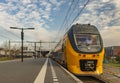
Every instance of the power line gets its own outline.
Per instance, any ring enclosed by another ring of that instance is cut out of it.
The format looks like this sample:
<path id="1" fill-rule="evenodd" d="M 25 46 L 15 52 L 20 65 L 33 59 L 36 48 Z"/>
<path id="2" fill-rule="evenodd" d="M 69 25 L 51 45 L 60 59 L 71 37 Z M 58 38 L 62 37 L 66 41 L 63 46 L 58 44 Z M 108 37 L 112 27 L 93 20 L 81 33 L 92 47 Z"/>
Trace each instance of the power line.
<path id="1" fill-rule="evenodd" d="M 89 1 L 90 0 L 87 0 L 87 1 L 79 12 L 73 20 L 68 27 L 67 29 L 66 27 L 66 32 L 70 26 L 75 22 L 82 12 L 87 5 Z"/>
<path id="2" fill-rule="evenodd" d="M 75 0 L 72 0 L 72 1 L 69 7 L 67 12 L 66 13 L 65 18 L 64 18 L 62 23 L 60 27 L 58 28 L 58 32 L 55 39 L 55 41 L 60 34 L 60 31 L 62 31 L 62 29 L 65 29 L 65 33 L 71 25 L 75 22 L 80 15 L 83 10 L 84 10 L 87 5 L 89 1 L 90 0 L 85 1 L 81 1 L 81 4 L 84 3 L 83 7 L 78 10 L 80 12 L 77 13 L 75 13 L 75 11 L 78 12 L 76 11 L 77 7 L 78 5 L 79 7 L 79 4 L 80 0 L 76 0 L 76 3 Z M 72 19 L 70 18 L 75 17 Z"/>
<path id="3" fill-rule="evenodd" d="M 81 13 L 87 5 L 89 1 L 89 0 L 84 4 L 84 6 L 83 7 L 77 15 L 73 20 L 71 24 L 79 17 Z"/>
<path id="4" fill-rule="evenodd" d="M 65 30 L 66 26 L 68 26 L 68 21 L 71 17 L 79 3 L 79 0 L 77 0 L 75 3 L 75 0 L 72 0 L 72 1 L 67 11 L 64 19 L 60 27 L 59 26 L 58 34 L 55 39 L 56 40 L 60 33 L 60 30 L 61 32 L 63 28 Z"/>
<path id="5" fill-rule="evenodd" d="M 0 35 L 1 37 L 5 39 L 5 38 L 9 39 L 11 39 L 3 35 Z"/>
<path id="6" fill-rule="evenodd" d="M 7 30 L 8 29 L 4 29 L 5 31 L 13 35 L 18 38 L 22 38 L 21 37 L 16 35 L 16 34 L 12 32 Z"/>
<path id="7" fill-rule="evenodd" d="M 8 33 L 12 35 L 16 37 L 17 38 L 21 38 L 12 32 L 4 28 L 1 29 L 4 30 L 6 33 L 7 31 L 6 35 Z M 5 36 L 4 37 L 9 39 L 10 37 L 9 38 Z M 2 36 L 3 36 L 3 35 L 2 34 Z M 9 35 L 7 35 L 7 36 L 8 36 Z"/>
<path id="8" fill-rule="evenodd" d="M 69 18 L 73 12 L 74 11 L 75 7 L 73 8 L 73 10 L 70 12 L 71 9 L 72 9 L 73 3 L 75 2 L 74 0 L 72 1 L 71 5 L 67 13 L 66 13 L 66 17 L 64 22 L 64 26 L 67 25 L 68 22 L 67 22 L 69 20 Z M 66 22 L 66 23 L 65 23 Z"/>
<path id="9" fill-rule="evenodd" d="M 68 25 L 69 23 L 67 22 L 71 20 L 70 19 L 75 10 L 79 3 L 79 1 L 80 0 L 76 1 L 76 3 L 74 7 L 73 8 L 73 9 L 68 16 L 68 19 L 66 19 L 66 23 L 64 27 L 66 27 L 64 29 L 65 31 L 65 29 Z"/>
<path id="10" fill-rule="evenodd" d="M 78 9 L 76 8 L 79 4 L 79 1 L 81 0 L 76 1 L 76 2 L 75 4 L 75 0 L 72 0 L 72 1 L 68 10 L 62 23 L 58 31 L 58 34 L 55 39 L 57 39 L 58 35 L 59 37 L 60 32 L 64 27 L 65 31 L 64 29 L 65 33 L 71 25 L 75 22 L 80 15 L 82 11 L 83 11 L 87 4 L 88 4 L 89 0 L 86 1 L 86 3 L 84 2 L 85 3 L 83 7 L 81 8 L 80 9 L 77 15 L 75 16 L 74 17 L 72 21 L 71 22 L 70 24 L 69 22 L 68 24 L 68 20 L 70 22 L 70 20 L 72 16 L 73 12 L 74 14 L 75 9 Z M 73 5 L 74 5 L 74 6 L 73 7 Z M 72 9 L 72 10 L 71 11 L 71 9 Z"/>
<path id="11" fill-rule="evenodd" d="M 64 19 L 63 20 L 62 24 L 61 25 L 58 29 L 59 29 L 58 31 L 58 35 L 55 37 L 55 41 L 59 35 L 61 30 L 62 30 L 64 24 L 67 18 L 72 6 L 74 2 L 74 0 L 72 0 L 72 1 L 68 10 L 66 14 Z"/>

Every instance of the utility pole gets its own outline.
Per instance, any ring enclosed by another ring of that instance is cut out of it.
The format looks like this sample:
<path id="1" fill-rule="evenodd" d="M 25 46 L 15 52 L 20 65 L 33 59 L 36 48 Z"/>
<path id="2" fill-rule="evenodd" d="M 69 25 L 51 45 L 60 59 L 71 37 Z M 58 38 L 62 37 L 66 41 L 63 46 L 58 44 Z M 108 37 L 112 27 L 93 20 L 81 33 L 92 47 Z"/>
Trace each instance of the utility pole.
<path id="1" fill-rule="evenodd" d="M 21 33 L 21 60 L 23 63 L 23 45 L 24 35 L 23 28 L 20 30 L 22 30 Z"/>
<path id="2" fill-rule="evenodd" d="M 10 39 L 9 42 L 9 57 L 11 57 L 11 50 Z"/>
<path id="3" fill-rule="evenodd" d="M 51 51 L 51 44 L 54 43 L 59 43 L 54 41 L 53 42 L 51 41 L 52 42 L 46 41 L 48 42 L 45 41 L 41 41 L 41 40 L 37 42 L 33 41 L 28 41 L 26 42 L 33 43 L 34 43 L 35 47 L 34 45 L 35 57 L 35 59 L 37 55 L 36 54 L 36 44 L 39 43 L 40 43 L 40 49 L 39 47 L 40 55 L 41 57 L 41 54 L 42 50 L 41 52 L 42 43 L 48 43 L 50 45 L 48 45 L 50 49 L 50 53 Z"/>
<path id="4" fill-rule="evenodd" d="M 40 42 L 28 41 L 26 42 L 33 43 L 34 43 L 34 56 L 36 60 L 37 56 L 36 52 L 37 54 L 36 50 L 37 51 L 36 49 L 37 45 L 35 44 L 40 43 L 40 49 L 41 47 L 41 40 Z"/>
<path id="5" fill-rule="evenodd" d="M 35 60 L 37 58 L 36 51 L 36 42 L 34 42 L 34 47 L 35 45 L 34 49 L 35 53 L 34 51 L 35 55 Z"/>
<path id="6" fill-rule="evenodd" d="M 12 29 L 20 29 L 21 31 L 21 62 L 23 62 L 23 46 L 24 34 L 23 30 L 31 30 L 35 28 L 21 28 L 13 27 L 9 27 Z"/>
<path id="7" fill-rule="evenodd" d="M 40 42 L 40 50 L 39 48 L 40 54 L 40 58 L 41 56 L 41 46 L 42 48 L 41 44 L 41 40 Z"/>

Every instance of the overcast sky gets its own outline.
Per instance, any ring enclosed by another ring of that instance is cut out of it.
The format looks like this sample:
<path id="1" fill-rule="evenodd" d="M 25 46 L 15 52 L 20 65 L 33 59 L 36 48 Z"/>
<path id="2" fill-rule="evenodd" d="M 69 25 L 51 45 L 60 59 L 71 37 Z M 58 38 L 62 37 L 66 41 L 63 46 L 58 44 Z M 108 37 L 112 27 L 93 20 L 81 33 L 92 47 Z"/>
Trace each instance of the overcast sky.
<path id="1" fill-rule="evenodd" d="M 75 23 L 79 23 L 84 24 L 89 23 L 96 26 L 99 30 L 102 36 L 104 42 L 104 46 L 107 46 L 120 45 L 120 0 L 90 0 L 84 9 L 80 14 L 78 18 L 72 24 L 72 22 L 87 2 L 89 0 L 0 0 L 0 41 L 12 40 L 12 41 L 16 40 L 20 40 L 20 30 L 15 30 L 8 28 L 12 26 L 23 28 L 33 27 L 36 29 L 34 30 L 28 30 L 24 31 L 25 39 L 27 41 L 41 41 L 39 40 L 46 41 L 56 41 L 60 39 L 62 33 L 62 36 L 69 26 Z"/>

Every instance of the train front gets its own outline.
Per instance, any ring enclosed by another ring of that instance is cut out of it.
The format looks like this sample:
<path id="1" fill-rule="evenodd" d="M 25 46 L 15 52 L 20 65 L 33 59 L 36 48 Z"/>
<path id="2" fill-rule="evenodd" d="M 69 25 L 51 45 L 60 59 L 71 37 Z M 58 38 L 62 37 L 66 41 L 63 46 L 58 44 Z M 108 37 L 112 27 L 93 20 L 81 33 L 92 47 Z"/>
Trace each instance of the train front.
<path id="1" fill-rule="evenodd" d="M 97 75 L 95 74 L 99 75 L 103 73 L 103 68 L 102 68 L 104 53 L 104 51 L 102 39 L 99 32 L 95 26 L 89 25 L 82 25 L 76 24 L 78 25 L 73 26 L 71 30 L 68 34 L 69 41 L 66 45 L 70 47 L 66 50 L 69 51 L 67 55 L 68 61 L 68 69 L 73 73 L 77 75 Z"/>

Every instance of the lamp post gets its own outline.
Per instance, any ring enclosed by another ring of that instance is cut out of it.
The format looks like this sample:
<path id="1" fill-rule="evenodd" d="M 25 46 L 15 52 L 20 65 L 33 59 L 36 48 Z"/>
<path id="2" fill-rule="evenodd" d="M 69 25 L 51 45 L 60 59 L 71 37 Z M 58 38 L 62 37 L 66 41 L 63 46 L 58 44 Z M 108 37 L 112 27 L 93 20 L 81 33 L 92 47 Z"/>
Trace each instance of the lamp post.
<path id="1" fill-rule="evenodd" d="M 12 29 L 20 29 L 21 31 L 21 62 L 23 62 L 23 44 L 24 36 L 24 32 L 22 31 L 27 30 L 33 30 L 35 28 L 23 28 L 13 27 L 9 27 Z"/>

